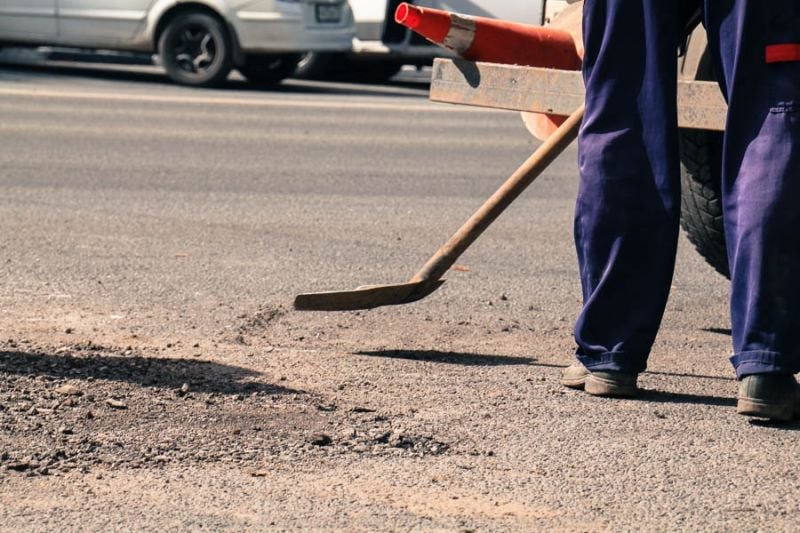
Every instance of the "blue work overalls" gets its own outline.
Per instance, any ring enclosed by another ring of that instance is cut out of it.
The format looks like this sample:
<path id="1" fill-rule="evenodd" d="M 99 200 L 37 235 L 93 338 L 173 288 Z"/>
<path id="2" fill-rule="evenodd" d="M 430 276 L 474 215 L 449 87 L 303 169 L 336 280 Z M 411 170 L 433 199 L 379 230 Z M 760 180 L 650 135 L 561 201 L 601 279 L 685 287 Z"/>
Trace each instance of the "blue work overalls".
<path id="1" fill-rule="evenodd" d="M 665 308 L 673 272 L 679 227 L 680 189 L 676 95 L 676 53 L 681 37 L 681 22 L 675 0 L 586 0 L 584 10 L 586 113 L 579 136 L 580 183 L 574 229 L 585 304 L 575 326 L 578 359 L 591 370 L 643 372 Z M 731 277 L 731 309 L 734 353 L 731 360 L 739 376 L 761 373 L 800 373 L 800 0 L 704 0 L 704 17 L 712 60 L 729 107 L 722 162 L 722 198 Z"/>

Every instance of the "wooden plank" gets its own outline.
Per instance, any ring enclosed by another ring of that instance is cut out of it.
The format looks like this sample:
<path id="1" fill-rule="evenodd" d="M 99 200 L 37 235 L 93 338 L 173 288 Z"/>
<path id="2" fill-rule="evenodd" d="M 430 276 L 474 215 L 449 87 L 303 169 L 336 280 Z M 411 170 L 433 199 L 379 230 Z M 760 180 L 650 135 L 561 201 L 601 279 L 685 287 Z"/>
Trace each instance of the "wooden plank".
<path id="1" fill-rule="evenodd" d="M 580 72 L 473 62 L 463 60 L 437 59 L 434 64 L 430 95 L 432 101 L 528 112 L 537 112 L 568 116 L 583 102 L 584 96 L 583 80 Z M 727 107 L 716 83 L 709 82 L 681 81 L 678 85 L 678 122 L 680 127 L 696 129 L 724 130 Z"/>

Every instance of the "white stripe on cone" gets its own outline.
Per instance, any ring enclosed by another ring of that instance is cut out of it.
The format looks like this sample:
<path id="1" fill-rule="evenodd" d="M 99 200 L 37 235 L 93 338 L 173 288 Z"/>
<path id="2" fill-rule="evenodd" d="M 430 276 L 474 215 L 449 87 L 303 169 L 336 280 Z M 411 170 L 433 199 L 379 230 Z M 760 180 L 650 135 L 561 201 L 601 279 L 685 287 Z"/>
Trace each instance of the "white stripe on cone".
<path id="1" fill-rule="evenodd" d="M 451 25 L 447 35 L 444 40 L 443 45 L 460 55 L 467 53 L 473 45 L 476 32 L 476 23 L 474 19 L 468 16 L 455 13 L 451 13 Z"/>

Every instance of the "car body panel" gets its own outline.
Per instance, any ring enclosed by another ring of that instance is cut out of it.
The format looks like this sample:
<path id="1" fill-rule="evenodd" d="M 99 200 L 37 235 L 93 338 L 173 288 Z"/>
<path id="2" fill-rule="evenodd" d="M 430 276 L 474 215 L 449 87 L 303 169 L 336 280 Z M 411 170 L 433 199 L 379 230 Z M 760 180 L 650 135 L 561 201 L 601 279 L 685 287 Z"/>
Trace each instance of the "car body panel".
<path id="1" fill-rule="evenodd" d="M 212 12 L 225 20 L 234 38 L 237 49 L 243 53 L 256 53 L 349 50 L 355 33 L 352 13 L 346 0 L 0 0 L 0 41 L 28 43 L 42 45 L 84 47 L 89 48 L 155 52 L 161 21 L 174 10 L 192 5 Z M 338 8 L 342 16 L 338 22 L 317 22 L 317 6 Z"/>
<path id="2" fill-rule="evenodd" d="M 0 0 L 0 41 L 38 42 L 43 39 L 51 39 L 57 37 L 57 7 L 56 0 Z"/>
<path id="3" fill-rule="evenodd" d="M 74 45 L 107 46 L 120 45 L 131 41 L 142 29 L 147 19 L 148 13 L 153 4 L 153 0 L 58 0 L 59 4 L 58 17 L 60 42 Z"/>
<path id="4" fill-rule="evenodd" d="M 288 2 L 269 0 L 259 0 L 255 2 L 241 2 L 233 20 L 242 48 L 246 50 L 281 51 L 289 52 L 306 50 L 327 51 L 342 51 L 350 48 L 355 31 L 353 17 L 348 2 L 340 0 L 324 0 L 293 2 Z M 338 6 L 341 12 L 340 22 L 317 22 L 317 6 Z M 272 4 L 274 9 L 270 9 L 268 4 Z"/>

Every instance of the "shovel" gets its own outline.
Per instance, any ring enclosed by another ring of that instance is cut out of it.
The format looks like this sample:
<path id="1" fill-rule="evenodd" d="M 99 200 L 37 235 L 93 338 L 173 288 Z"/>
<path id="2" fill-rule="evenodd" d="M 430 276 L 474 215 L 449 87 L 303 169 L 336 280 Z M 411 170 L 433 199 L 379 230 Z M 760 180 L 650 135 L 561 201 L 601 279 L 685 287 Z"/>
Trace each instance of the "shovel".
<path id="1" fill-rule="evenodd" d="M 563 151 L 576 138 L 584 113 L 584 106 L 581 106 L 549 137 L 463 225 L 425 264 L 409 281 L 399 284 L 362 286 L 350 291 L 335 291 L 300 294 L 295 298 L 294 305 L 296 310 L 319 311 L 338 311 L 368 309 L 384 306 L 410 303 L 424 298 L 439 288 L 444 282 L 442 277 L 463 253 L 489 226 Z"/>

